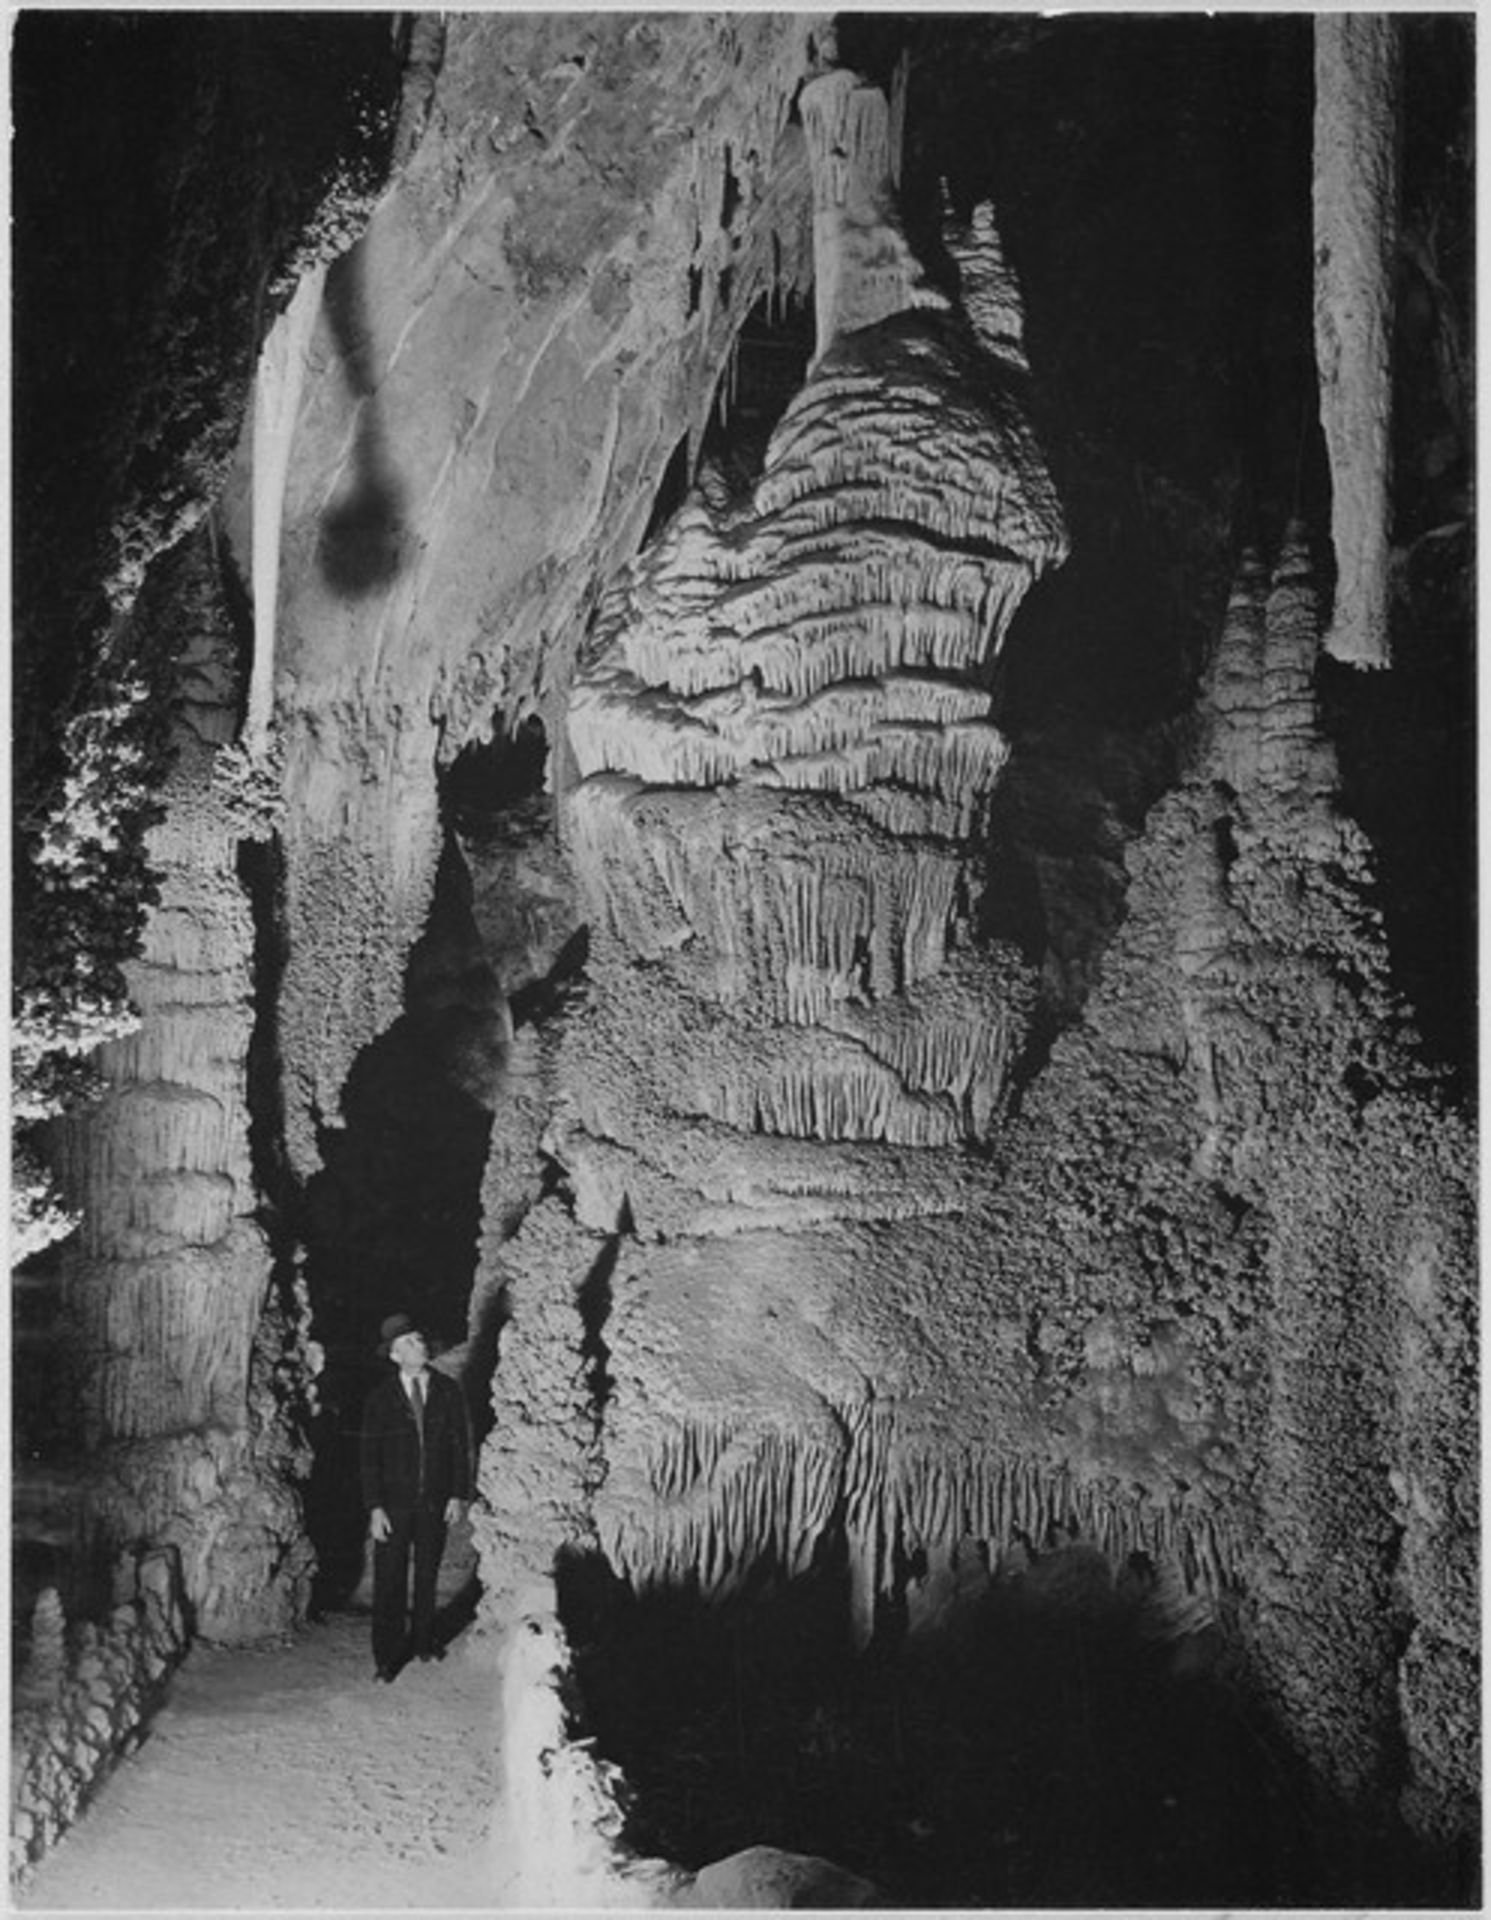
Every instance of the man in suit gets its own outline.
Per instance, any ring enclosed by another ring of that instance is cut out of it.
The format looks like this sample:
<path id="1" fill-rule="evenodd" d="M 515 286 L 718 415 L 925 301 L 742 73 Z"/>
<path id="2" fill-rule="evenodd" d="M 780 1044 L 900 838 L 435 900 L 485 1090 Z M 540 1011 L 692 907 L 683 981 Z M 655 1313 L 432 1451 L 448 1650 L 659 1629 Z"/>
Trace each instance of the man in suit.
<path id="1" fill-rule="evenodd" d="M 430 1370 L 427 1338 L 409 1314 L 395 1314 L 382 1323 L 379 1353 L 395 1363 L 395 1373 L 372 1391 L 365 1405 L 361 1437 L 361 1479 L 374 1547 L 372 1637 L 376 1679 L 391 1682 L 410 1652 L 421 1661 L 443 1656 L 434 1639 L 437 1582 L 448 1526 L 459 1521 L 473 1493 L 472 1440 L 463 1393 L 452 1378 Z M 409 1606 L 409 1571 L 413 1562 L 413 1600 Z"/>

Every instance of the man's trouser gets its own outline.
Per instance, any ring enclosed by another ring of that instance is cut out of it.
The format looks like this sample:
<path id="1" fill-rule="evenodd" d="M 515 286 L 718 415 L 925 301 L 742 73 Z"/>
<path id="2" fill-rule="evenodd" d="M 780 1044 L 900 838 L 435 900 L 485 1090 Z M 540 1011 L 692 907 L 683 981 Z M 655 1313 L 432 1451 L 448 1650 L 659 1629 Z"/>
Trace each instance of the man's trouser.
<path id="1" fill-rule="evenodd" d="M 376 1666 L 393 1667 L 411 1652 L 416 1658 L 433 1652 L 437 1581 L 446 1538 L 443 1507 L 420 1506 L 414 1509 L 389 1512 L 390 1538 L 373 1544 L 373 1649 Z M 412 1621 L 409 1600 L 409 1573 L 411 1557 L 413 1562 Z"/>

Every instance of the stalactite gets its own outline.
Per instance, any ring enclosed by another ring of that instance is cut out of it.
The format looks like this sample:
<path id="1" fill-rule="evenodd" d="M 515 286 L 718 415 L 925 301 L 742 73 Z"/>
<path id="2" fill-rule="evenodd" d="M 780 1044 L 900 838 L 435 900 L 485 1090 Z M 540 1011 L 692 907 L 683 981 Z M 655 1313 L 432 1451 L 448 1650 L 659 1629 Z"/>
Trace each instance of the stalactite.
<path id="1" fill-rule="evenodd" d="M 327 268 L 322 263 L 306 274 L 264 344 L 254 390 L 252 458 L 252 570 L 254 642 L 244 733 L 245 746 L 252 759 L 261 758 L 267 747 L 273 704 L 281 537 L 290 457 L 311 336 L 320 311 Z"/>
<path id="2" fill-rule="evenodd" d="M 823 1532 L 841 1515 L 849 1558 L 852 1624 L 861 1643 L 873 1632 L 877 1601 L 894 1595 L 907 1554 L 948 1555 L 966 1538 L 985 1542 L 991 1564 L 1018 1541 L 1033 1542 L 1035 1554 L 1079 1540 L 1100 1550 L 1117 1573 L 1134 1553 L 1153 1561 L 1162 1586 L 1153 1616 L 1177 1636 L 1206 1626 L 1238 1579 L 1244 1549 L 1220 1516 L 1196 1507 L 1180 1492 L 1155 1501 L 1118 1486 L 1078 1480 L 1064 1467 L 973 1452 L 902 1446 L 892 1410 L 867 1400 L 839 1410 L 842 1438 L 832 1446 L 775 1427 L 762 1430 L 748 1447 L 721 1425 L 693 1420 L 681 1424 L 652 1456 L 653 1505 L 604 1515 L 600 1542 L 619 1571 L 641 1591 L 696 1575 L 705 1594 L 723 1599 L 764 1559 L 774 1559 L 788 1574 L 806 1567 Z"/>
<path id="3" fill-rule="evenodd" d="M 1401 58 L 1400 25 L 1390 14 L 1322 13 L 1314 19 L 1316 92 L 1314 193 L 1316 353 L 1321 415 L 1331 464 L 1333 533 L 1338 574 L 1334 611 L 1324 646 L 1335 657 L 1361 666 L 1386 666 L 1390 657 L 1392 339 L 1398 230 Z"/>

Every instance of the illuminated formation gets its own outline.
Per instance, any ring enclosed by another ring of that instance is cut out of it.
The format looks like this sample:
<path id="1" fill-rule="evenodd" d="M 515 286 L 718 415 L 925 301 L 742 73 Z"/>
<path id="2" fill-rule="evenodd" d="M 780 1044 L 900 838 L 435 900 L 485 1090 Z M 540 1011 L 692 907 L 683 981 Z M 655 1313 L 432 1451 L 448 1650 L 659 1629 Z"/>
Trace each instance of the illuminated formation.
<path id="1" fill-rule="evenodd" d="M 1000 1114 L 1033 987 L 1013 953 L 972 943 L 972 845 L 1008 748 L 990 717 L 986 671 L 1026 590 L 1066 552 L 1060 507 L 1008 376 L 1019 325 L 987 208 L 962 238 L 987 340 L 917 269 L 893 212 L 886 99 L 845 72 L 831 72 L 805 89 L 802 111 L 813 162 L 819 341 L 810 375 L 773 433 L 758 481 L 740 496 L 707 471 L 683 509 L 603 602 L 571 696 L 567 840 L 591 914 L 590 992 L 561 1046 L 562 1101 L 547 1142 L 573 1196 L 573 1219 L 541 1208 L 502 1257 L 515 1278 L 503 1378 L 566 1364 L 529 1342 L 569 1324 L 570 1471 L 558 1472 L 549 1422 L 497 1438 L 491 1493 L 510 1563 L 538 1577 L 559 1543 L 598 1531 L 617 1564 L 644 1577 L 688 1564 L 715 1588 L 773 1546 L 791 1565 L 803 1561 L 839 1506 L 855 1428 L 873 1419 L 872 1396 L 904 1373 L 907 1344 L 897 1323 L 938 1259 L 935 1238 L 899 1244 L 909 1265 L 902 1302 L 860 1265 L 845 1225 L 948 1224 L 967 1212 L 979 1173 L 970 1155 Z M 752 1461 L 776 1448 L 783 1495 L 739 1516 L 727 1458 L 690 1458 L 705 1451 Z M 576 1351 L 575 1293 L 620 1232 L 631 1236 L 595 1316 L 590 1361 Z M 614 1381 L 601 1417 L 585 1410 L 601 1345 Z M 554 1379 L 522 1400 L 553 1410 L 565 1393 Z M 693 1519 L 680 1533 L 674 1495 L 688 1485 Z M 872 1574 L 859 1595 L 863 1625 L 874 1600 Z"/>

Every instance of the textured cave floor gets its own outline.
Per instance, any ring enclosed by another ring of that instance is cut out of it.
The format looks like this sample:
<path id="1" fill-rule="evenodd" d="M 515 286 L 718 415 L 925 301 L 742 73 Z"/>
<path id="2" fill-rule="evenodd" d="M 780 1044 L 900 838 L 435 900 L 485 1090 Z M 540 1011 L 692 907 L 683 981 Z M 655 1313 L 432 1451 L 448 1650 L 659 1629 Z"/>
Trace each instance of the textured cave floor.
<path id="1" fill-rule="evenodd" d="M 391 1687 L 373 1682 L 367 1617 L 342 1613 L 305 1629 L 287 1646 L 257 1650 L 195 1649 L 183 1665 L 145 1743 L 110 1776 L 82 1819 L 64 1836 L 14 1903 L 19 1910 L 156 1911 L 384 1909 L 467 1910 L 501 1903 L 502 1871 L 486 1842 L 497 1788 L 493 1688 L 474 1682 L 475 1642 L 457 1638 L 443 1662 L 408 1666 Z"/>

